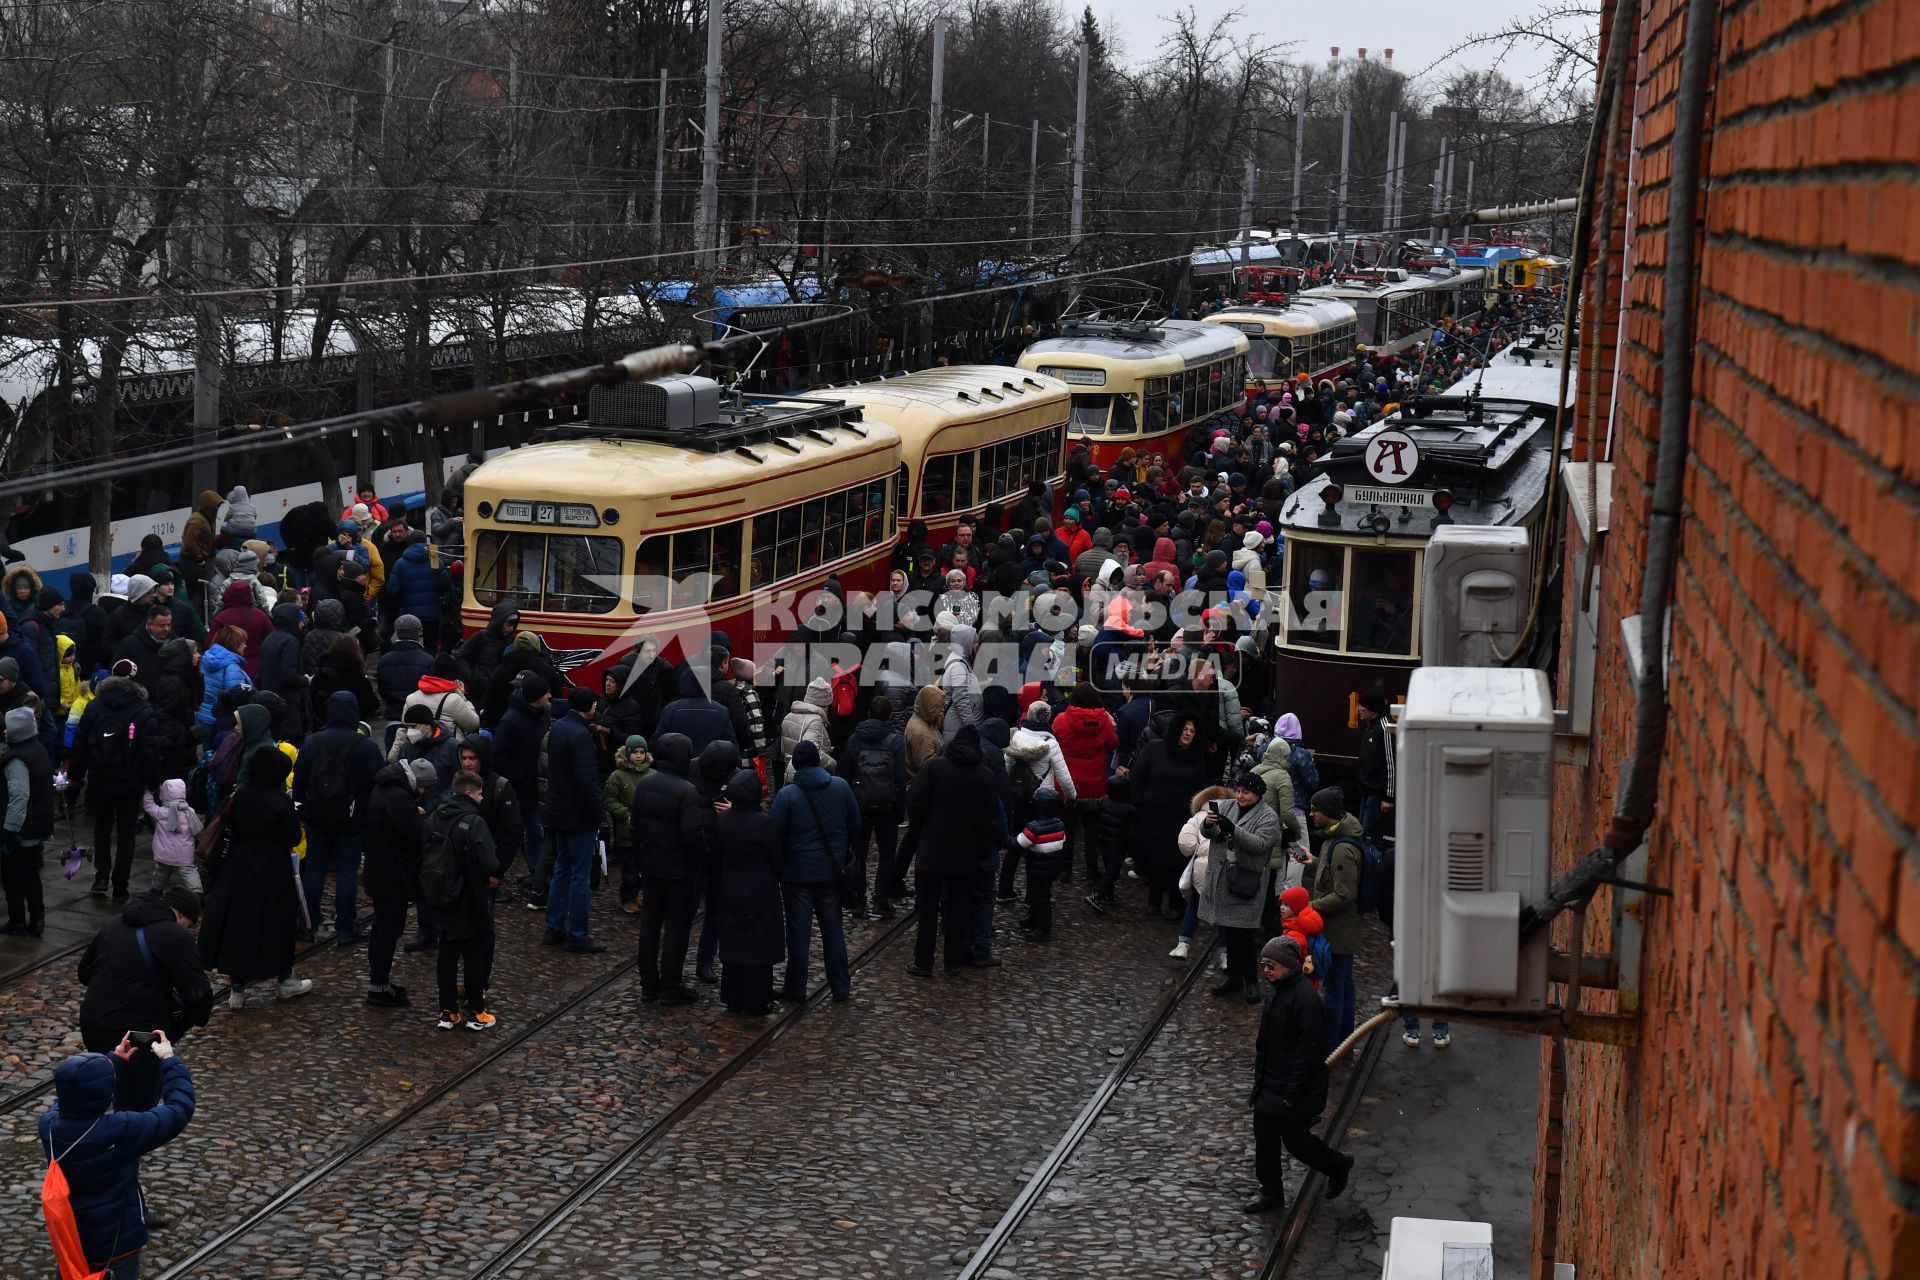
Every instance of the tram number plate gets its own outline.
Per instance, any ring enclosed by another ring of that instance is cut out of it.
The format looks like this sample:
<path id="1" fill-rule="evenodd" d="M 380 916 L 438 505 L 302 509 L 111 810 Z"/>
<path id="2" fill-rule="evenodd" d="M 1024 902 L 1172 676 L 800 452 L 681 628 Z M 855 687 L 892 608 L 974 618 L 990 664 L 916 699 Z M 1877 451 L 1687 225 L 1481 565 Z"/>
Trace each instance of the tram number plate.
<path id="1" fill-rule="evenodd" d="M 1407 489 L 1395 487 L 1356 487 L 1348 491 L 1346 501 L 1365 504 L 1432 508 L 1435 490 Z"/>

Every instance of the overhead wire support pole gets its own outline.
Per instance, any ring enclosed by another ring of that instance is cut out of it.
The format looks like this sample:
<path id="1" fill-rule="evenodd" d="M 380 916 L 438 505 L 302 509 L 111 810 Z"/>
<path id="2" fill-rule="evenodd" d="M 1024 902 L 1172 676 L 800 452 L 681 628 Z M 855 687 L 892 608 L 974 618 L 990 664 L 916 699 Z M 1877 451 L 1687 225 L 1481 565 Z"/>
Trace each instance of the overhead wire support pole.
<path id="1" fill-rule="evenodd" d="M 1381 213 L 1385 230 L 1390 234 L 1393 229 L 1392 216 L 1392 194 L 1397 175 L 1395 165 L 1395 148 L 1398 125 L 1398 111 L 1390 111 L 1387 138 L 1387 154 L 1382 179 Z"/>
<path id="2" fill-rule="evenodd" d="M 1033 118 L 1031 130 L 1029 173 L 1029 188 L 1027 204 L 1027 233 L 1030 239 L 1035 234 L 1038 152 L 1040 133 L 1040 124 L 1038 118 Z"/>
<path id="3" fill-rule="evenodd" d="M 765 110 L 764 100 L 757 97 L 754 110 L 754 126 L 751 157 L 750 201 L 749 206 L 748 227 L 753 228 L 759 225 L 758 212 L 759 204 L 763 130 Z"/>
<path id="4" fill-rule="evenodd" d="M 1078 45 L 1078 80 L 1073 162 L 1073 181 L 1069 235 L 1070 247 L 1077 248 L 1082 236 L 1086 128 L 1088 89 L 1089 49 L 1087 42 L 1083 40 Z"/>
<path id="5" fill-rule="evenodd" d="M 991 115 L 989 111 L 983 115 L 982 135 L 982 154 L 981 161 L 983 174 L 991 164 L 990 144 L 991 138 Z"/>
<path id="6" fill-rule="evenodd" d="M 1347 228 L 1349 160 L 1352 120 L 1351 109 L 1343 110 L 1339 187 L 1338 230 L 1336 256 L 1345 253 Z"/>
<path id="7" fill-rule="evenodd" d="M 1300 231 L 1299 221 L 1300 217 L 1302 177 L 1302 156 L 1304 132 L 1304 117 L 1296 111 L 1292 165 L 1292 186 L 1290 212 L 1290 235 L 1297 239 Z"/>
<path id="8" fill-rule="evenodd" d="M 831 220 L 834 176 L 837 168 L 839 99 L 835 94 L 830 100 L 828 124 L 827 171 L 827 190 L 823 200 L 823 212 L 820 244 L 817 250 L 817 260 L 820 289 L 824 293 L 828 291 L 831 266 Z"/>
<path id="9" fill-rule="evenodd" d="M 1251 242 L 1254 186 L 1256 169 L 1253 139 L 1250 132 L 1248 148 L 1245 159 L 1243 191 L 1239 223 L 1241 271 L 1237 287 L 1234 291 L 1235 298 L 1244 299 L 1247 292 Z"/>
<path id="10" fill-rule="evenodd" d="M 1470 159 L 1467 166 L 1463 203 L 1468 210 L 1472 210 L 1472 194 L 1474 181 L 1475 161 Z M 1463 241 L 1471 238 L 1471 223 L 1469 214 L 1469 221 L 1462 224 L 1461 237 Z"/>
<path id="11" fill-rule="evenodd" d="M 717 226 L 718 200 L 717 179 L 720 118 L 721 60 L 725 18 L 725 0 L 708 0 L 707 58 L 705 68 L 705 128 L 702 146 L 702 180 L 696 230 L 696 246 L 700 251 L 700 269 L 709 274 L 717 268 Z"/>
<path id="12" fill-rule="evenodd" d="M 933 21 L 932 36 L 932 58 L 928 161 L 928 188 L 930 195 L 934 187 L 942 129 L 944 76 L 944 60 L 947 18 L 938 15 Z"/>
<path id="13" fill-rule="evenodd" d="M 1403 122 L 1400 126 L 1399 139 L 1397 149 L 1397 173 L 1392 214 L 1395 228 L 1399 228 L 1404 218 L 1407 171 L 1406 170 L 1406 154 L 1411 122 Z"/>
<path id="14" fill-rule="evenodd" d="M 651 231 L 651 240 L 656 247 L 660 244 L 663 226 L 664 183 L 666 158 L 666 143 L 668 128 L 668 69 L 662 66 L 659 77 L 655 175 L 654 180 Z"/>

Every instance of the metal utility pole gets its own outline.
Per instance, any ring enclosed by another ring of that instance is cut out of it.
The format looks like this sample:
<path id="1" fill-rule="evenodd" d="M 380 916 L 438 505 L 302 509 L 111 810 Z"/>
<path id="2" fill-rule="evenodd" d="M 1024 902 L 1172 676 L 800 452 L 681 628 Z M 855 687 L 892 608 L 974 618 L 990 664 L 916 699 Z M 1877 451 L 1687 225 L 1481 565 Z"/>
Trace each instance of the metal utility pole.
<path id="1" fill-rule="evenodd" d="M 696 245 L 702 270 L 711 273 L 717 266 L 717 226 L 718 202 L 717 179 L 720 115 L 721 61 L 725 0 L 708 0 L 707 56 L 705 70 L 705 128 L 702 146 L 702 180 L 696 231 Z"/>
<path id="2" fill-rule="evenodd" d="M 752 147 L 752 169 L 750 185 L 750 200 L 748 226 L 752 228 L 759 226 L 758 211 L 762 144 L 764 117 L 764 99 L 756 99 L 755 110 L 755 120 Z"/>
<path id="3" fill-rule="evenodd" d="M 1452 201 L 1453 181 L 1456 159 L 1456 153 L 1450 150 L 1444 156 L 1441 201 L 1441 209 L 1443 213 L 1451 211 Z"/>
<path id="4" fill-rule="evenodd" d="M 1248 278 L 1246 269 L 1250 264 L 1250 250 L 1254 191 L 1256 167 L 1253 140 L 1250 136 L 1245 162 L 1243 192 L 1240 212 L 1241 274 L 1234 296 L 1243 300 L 1247 292 Z"/>
<path id="5" fill-rule="evenodd" d="M 1382 228 L 1390 233 L 1392 229 L 1392 195 L 1395 178 L 1395 154 L 1398 123 L 1398 112 L 1390 110 L 1385 164 L 1383 168 L 1382 191 L 1382 200 L 1379 212 Z"/>
<path id="6" fill-rule="evenodd" d="M 1078 58 L 1078 81 L 1073 161 L 1074 165 L 1070 223 L 1070 244 L 1077 248 L 1081 238 L 1083 223 L 1083 205 L 1089 50 L 1085 40 L 1079 43 Z"/>
<path id="7" fill-rule="evenodd" d="M 817 261 L 821 292 L 828 292 L 828 273 L 831 268 L 831 221 L 833 186 L 833 177 L 837 167 L 838 145 L 837 137 L 839 100 L 836 94 L 830 100 L 827 154 L 828 158 L 827 189 L 824 199 L 821 232 L 821 242 L 817 250 Z"/>
<path id="8" fill-rule="evenodd" d="M 1437 158 L 1430 186 L 1430 217 L 1429 242 L 1437 244 L 1439 237 L 1438 219 L 1441 211 L 1441 184 L 1446 165 L 1446 159 L 1444 149 Z"/>
<path id="9" fill-rule="evenodd" d="M 191 467 L 191 482 L 196 492 L 218 488 L 218 461 L 211 447 L 218 433 L 221 369 L 221 310 L 218 298 L 202 296 L 195 301 L 195 359 L 193 436 L 198 448 Z M 195 244 L 195 272 L 202 292 L 216 288 L 220 264 L 218 223 L 222 221 L 222 210 L 214 198 L 202 194 L 201 216 Z"/>
<path id="10" fill-rule="evenodd" d="M 658 113 L 656 147 L 656 170 L 654 180 L 651 238 L 656 247 L 662 242 L 664 183 L 666 156 L 668 76 L 667 69 L 663 67 L 660 72 L 658 96 Z"/>
<path id="11" fill-rule="evenodd" d="M 387 140 L 387 126 L 395 75 L 395 52 L 391 43 L 383 47 L 384 85 L 381 110 L 380 137 L 382 152 L 385 152 Z"/>
<path id="12" fill-rule="evenodd" d="M 1301 200 L 1302 168 L 1302 155 L 1304 131 L 1304 117 L 1296 113 L 1292 165 L 1292 186 L 1290 216 L 1290 235 L 1298 238 Z"/>
<path id="13" fill-rule="evenodd" d="M 1396 159 L 1396 177 L 1392 213 L 1394 226 L 1397 231 L 1404 216 L 1404 200 L 1406 188 L 1406 154 L 1411 122 L 1404 122 L 1400 125 Z"/>
<path id="14" fill-rule="evenodd" d="M 1463 202 L 1465 208 L 1469 211 L 1473 209 L 1473 189 L 1475 162 L 1470 159 L 1468 163 Z M 1471 221 L 1462 223 L 1461 238 L 1466 240 L 1471 238 Z M 1466 217 L 1471 218 L 1471 211 Z"/>
<path id="15" fill-rule="evenodd" d="M 1343 121 L 1340 166 L 1337 253 L 1344 253 L 1346 247 L 1349 156 L 1351 133 L 1351 109 L 1343 111 Z"/>
<path id="16" fill-rule="evenodd" d="M 932 37 L 933 45 L 932 54 L 931 104 L 929 126 L 928 182 L 929 192 L 933 189 L 942 130 L 945 44 L 946 40 L 946 17 L 940 16 L 934 19 Z"/>
<path id="17" fill-rule="evenodd" d="M 1029 194 L 1027 204 L 1027 228 L 1030 245 L 1035 233 L 1035 223 L 1039 130 L 1039 122 L 1036 117 L 1032 122 L 1031 131 L 1029 177 Z"/>

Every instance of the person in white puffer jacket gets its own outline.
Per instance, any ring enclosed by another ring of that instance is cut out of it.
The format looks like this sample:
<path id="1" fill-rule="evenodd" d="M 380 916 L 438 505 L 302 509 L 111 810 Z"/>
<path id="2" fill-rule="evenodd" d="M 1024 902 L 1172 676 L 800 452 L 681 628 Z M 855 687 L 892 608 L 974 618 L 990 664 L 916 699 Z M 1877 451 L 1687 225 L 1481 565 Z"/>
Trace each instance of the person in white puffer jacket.
<path id="1" fill-rule="evenodd" d="M 800 700 L 794 703 L 781 721 L 780 730 L 782 759 L 787 762 L 785 777 L 788 782 L 795 780 L 792 761 L 795 750 L 801 742 L 813 742 L 820 752 L 822 766 L 831 774 L 836 768 L 828 733 L 828 713 L 832 698 L 830 682 L 823 676 L 817 676 L 810 681 Z"/>

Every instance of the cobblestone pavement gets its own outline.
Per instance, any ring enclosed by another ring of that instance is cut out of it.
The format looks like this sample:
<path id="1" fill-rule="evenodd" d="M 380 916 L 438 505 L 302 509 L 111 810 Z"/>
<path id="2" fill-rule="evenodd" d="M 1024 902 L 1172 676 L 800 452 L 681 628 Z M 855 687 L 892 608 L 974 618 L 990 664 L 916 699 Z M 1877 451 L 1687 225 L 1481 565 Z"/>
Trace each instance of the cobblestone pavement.
<path id="1" fill-rule="evenodd" d="M 1396 1023 L 1348 1131 L 1346 1147 L 1358 1162 L 1347 1194 L 1335 1202 L 1320 1201 L 1304 1229 L 1290 1274 L 1320 1280 L 1378 1280 L 1394 1216 L 1486 1221 L 1492 1225 L 1497 1274 L 1525 1274 L 1531 1238 L 1534 1159 L 1540 1101 L 1540 1038 L 1456 1025 L 1447 1051 L 1405 1048 Z"/>
<path id="2" fill-rule="evenodd" d="M 1126 1047 L 1177 974 L 1163 954 L 1174 929 L 1131 910 L 1096 919 L 1071 897 L 1059 907 L 1052 946 L 1006 945 L 1004 969 L 923 980 L 905 974 L 906 948 L 897 946 L 876 963 L 851 1004 L 824 1009 L 748 1067 L 700 1111 L 507 1273 L 520 1277 L 605 1273 L 615 1259 L 646 1274 L 855 1278 L 949 1276 L 964 1262 Z"/>
<path id="3" fill-rule="evenodd" d="M 1239 1207 L 1258 1190 L 1252 1176 L 1252 1137 L 1246 1104 L 1260 1012 L 1237 999 L 1213 999 L 1207 991 L 1218 975 L 1212 969 L 1192 990 L 1037 1206 L 995 1261 L 994 1280 L 1104 1276 L 1205 1277 L 1244 1275 L 1259 1269 L 1281 1216 L 1249 1217 Z M 1372 925 L 1369 948 L 1356 965 L 1362 1005 L 1385 993 L 1392 977 L 1383 928 Z M 1334 1112 L 1355 1064 L 1353 1055 L 1334 1068 L 1327 1114 Z M 1305 1170 L 1292 1164 L 1288 1198 L 1297 1195 Z"/>

